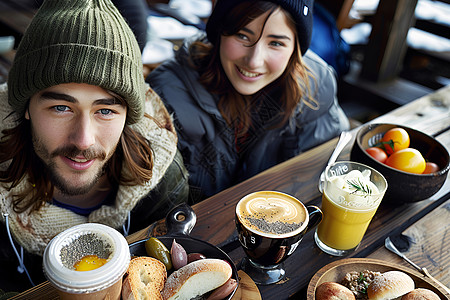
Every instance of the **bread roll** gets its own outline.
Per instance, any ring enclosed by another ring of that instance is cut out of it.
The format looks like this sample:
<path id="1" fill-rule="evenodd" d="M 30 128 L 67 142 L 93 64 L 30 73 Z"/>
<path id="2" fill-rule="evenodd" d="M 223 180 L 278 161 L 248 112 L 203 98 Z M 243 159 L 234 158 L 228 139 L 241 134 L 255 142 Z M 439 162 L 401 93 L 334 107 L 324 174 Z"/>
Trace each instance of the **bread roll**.
<path id="1" fill-rule="evenodd" d="M 131 260 L 122 287 L 122 299 L 127 300 L 162 299 L 161 292 L 164 287 L 165 282 L 167 278 L 166 266 L 160 261 L 154 258 L 148 257 L 136 257 Z"/>
<path id="2" fill-rule="evenodd" d="M 185 300 L 189 300 L 193 298 L 204 294 L 215 289 L 228 281 L 232 274 L 232 270 L 230 264 L 224 260 L 216 259 L 201 259 L 188 264 L 171 274 L 168 278 L 162 292 L 162 296 L 164 300 L 170 299 Z"/>
<path id="3" fill-rule="evenodd" d="M 404 300 L 440 300 L 440 298 L 437 294 L 430 290 L 423 288 L 418 288 L 404 295 L 401 299 Z"/>
<path id="4" fill-rule="evenodd" d="M 355 297 L 351 290 L 344 286 L 338 283 L 334 282 L 324 282 L 317 287 L 315 296 L 316 300 L 355 300 Z"/>
<path id="5" fill-rule="evenodd" d="M 399 297 L 413 290 L 415 286 L 413 279 L 405 273 L 400 271 L 389 271 L 377 276 L 376 276 L 369 286 L 367 290 L 367 294 L 369 299 L 379 300 L 383 300 L 392 299 Z"/>

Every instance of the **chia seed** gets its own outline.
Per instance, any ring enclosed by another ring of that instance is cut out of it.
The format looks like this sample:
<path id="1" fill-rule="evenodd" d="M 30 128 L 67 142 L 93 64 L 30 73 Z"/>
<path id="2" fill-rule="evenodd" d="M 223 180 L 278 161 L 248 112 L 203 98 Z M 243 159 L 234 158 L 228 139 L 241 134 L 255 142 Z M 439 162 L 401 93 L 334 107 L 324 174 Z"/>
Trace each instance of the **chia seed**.
<path id="1" fill-rule="evenodd" d="M 279 221 L 272 222 L 268 222 L 265 218 L 259 218 L 245 217 L 245 218 L 251 225 L 255 227 L 259 230 L 265 233 L 276 234 L 285 234 L 294 231 L 302 226 L 303 222 L 297 223 L 290 223 Z"/>
<path id="2" fill-rule="evenodd" d="M 60 255 L 62 264 L 66 267 L 70 269 L 74 269 L 74 264 L 85 256 L 90 255 L 97 255 L 97 257 L 107 259 L 112 252 L 111 246 L 102 239 L 97 236 L 98 235 L 92 233 L 88 233 L 80 236 L 74 240 L 69 244 L 61 248 Z"/>

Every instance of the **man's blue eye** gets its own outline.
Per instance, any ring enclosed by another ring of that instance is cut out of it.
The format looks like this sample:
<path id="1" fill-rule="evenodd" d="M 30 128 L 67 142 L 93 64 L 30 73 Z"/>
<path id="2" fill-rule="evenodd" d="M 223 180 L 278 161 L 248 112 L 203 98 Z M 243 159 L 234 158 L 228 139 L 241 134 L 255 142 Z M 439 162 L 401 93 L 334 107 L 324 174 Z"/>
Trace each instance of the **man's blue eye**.
<path id="1" fill-rule="evenodd" d="M 109 109 L 101 109 L 100 112 L 101 114 L 106 115 L 110 114 L 113 112 Z"/>
<path id="2" fill-rule="evenodd" d="M 55 106 L 55 110 L 57 110 L 59 112 L 63 112 L 67 110 L 67 106 L 61 105 L 57 105 L 59 106 Z"/>

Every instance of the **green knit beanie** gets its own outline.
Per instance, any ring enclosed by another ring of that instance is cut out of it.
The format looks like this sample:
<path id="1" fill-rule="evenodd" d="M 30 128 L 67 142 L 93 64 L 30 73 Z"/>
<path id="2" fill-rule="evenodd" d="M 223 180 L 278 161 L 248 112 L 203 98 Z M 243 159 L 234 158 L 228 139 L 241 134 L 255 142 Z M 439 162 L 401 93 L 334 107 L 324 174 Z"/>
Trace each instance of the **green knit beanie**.
<path id="1" fill-rule="evenodd" d="M 8 77 L 8 91 L 9 103 L 20 116 L 24 115 L 30 97 L 37 92 L 49 87 L 64 83 L 85 83 L 98 86 L 116 93 L 124 98 L 128 105 L 127 124 L 133 124 L 140 120 L 144 113 L 144 107 L 146 88 L 143 72 L 140 49 L 133 33 L 120 13 L 109 0 L 46 0 L 36 14 L 26 31 L 18 47 L 14 61 Z"/>

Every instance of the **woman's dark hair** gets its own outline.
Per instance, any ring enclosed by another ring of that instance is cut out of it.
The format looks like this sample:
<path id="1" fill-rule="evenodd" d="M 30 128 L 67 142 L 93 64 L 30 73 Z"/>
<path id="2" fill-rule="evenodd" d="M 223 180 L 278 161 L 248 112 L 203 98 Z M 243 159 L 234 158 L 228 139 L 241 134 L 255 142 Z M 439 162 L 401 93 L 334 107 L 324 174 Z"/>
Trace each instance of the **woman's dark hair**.
<path id="1" fill-rule="evenodd" d="M 7 185 L 9 190 L 19 185 L 21 181 L 26 178 L 30 183 L 30 188 L 13 197 L 13 208 L 15 212 L 20 213 L 29 210 L 29 213 L 36 211 L 47 202 L 51 202 L 54 189 L 50 179 L 50 175 L 40 158 L 36 154 L 34 150 L 32 141 L 31 124 L 23 117 L 15 128 L 3 130 L 3 136 L 0 141 L 0 164 L 5 163 L 9 163 L 8 169 L 0 172 L 0 182 Z M 152 176 L 153 160 L 153 156 L 151 147 L 148 142 L 143 136 L 126 125 L 121 135 L 116 151 L 107 163 L 105 168 L 105 172 L 110 182 L 113 186 L 122 185 L 137 185 L 142 184 L 150 180 Z M 143 118 L 151 118 L 149 115 L 145 114 Z M 120 97 L 118 101 L 125 102 Z M 124 167 L 127 171 L 123 172 Z M 110 93 L 118 97 L 114 93 Z"/>
<path id="2" fill-rule="evenodd" d="M 255 98 L 271 96 L 271 91 L 282 91 L 278 100 L 279 106 L 279 121 L 278 126 L 282 126 L 289 118 L 301 101 L 312 109 L 318 109 L 318 102 L 311 97 L 309 81 L 309 77 L 315 79 L 303 63 L 299 43 L 296 39 L 294 51 L 283 74 L 276 80 L 254 95 L 250 96 L 244 96 L 237 92 L 229 81 L 222 67 L 220 60 L 220 36 L 216 40 L 216 45 L 199 41 L 193 43 L 190 48 L 191 58 L 193 66 L 198 69 L 200 76 L 199 81 L 212 93 L 219 95 L 220 100 L 218 104 L 219 110 L 229 126 L 233 128 L 239 137 L 244 136 L 252 125 L 251 111 L 258 102 Z M 219 35 L 230 36 L 237 33 L 248 24 L 263 14 L 269 12 L 266 21 L 274 11 L 282 8 L 272 2 L 264 1 L 253 2 L 245 1 L 232 9 L 224 19 L 225 21 L 219 30 Z M 294 21 L 288 12 L 283 10 L 288 18 L 290 27 L 296 34 L 296 27 Z"/>

